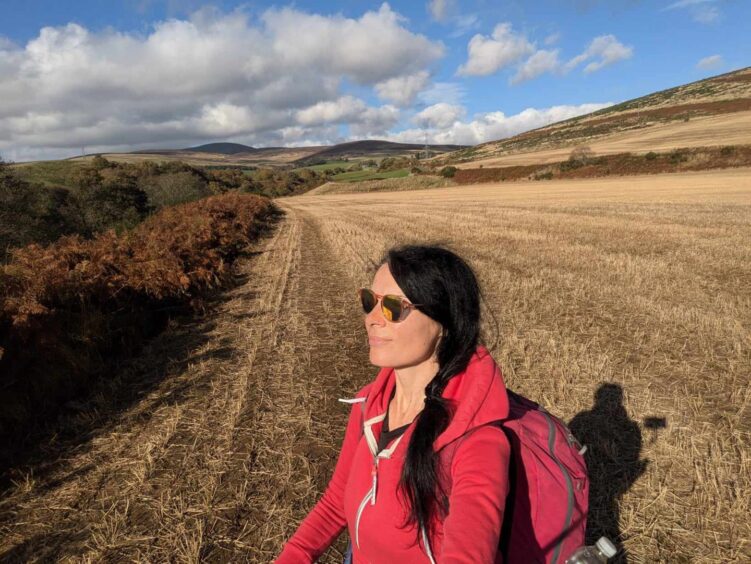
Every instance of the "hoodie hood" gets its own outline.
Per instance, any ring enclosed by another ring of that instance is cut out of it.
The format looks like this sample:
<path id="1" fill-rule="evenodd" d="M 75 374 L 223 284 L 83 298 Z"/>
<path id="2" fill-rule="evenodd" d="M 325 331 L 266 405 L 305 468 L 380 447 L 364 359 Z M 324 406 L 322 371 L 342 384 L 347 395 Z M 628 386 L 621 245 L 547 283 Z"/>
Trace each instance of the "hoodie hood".
<path id="1" fill-rule="evenodd" d="M 465 370 L 452 378 L 443 390 L 442 397 L 453 402 L 455 409 L 454 414 L 447 428 L 434 440 L 433 447 L 436 452 L 476 427 L 495 421 L 506 419 L 509 414 L 508 396 L 501 371 L 485 346 L 478 345 Z M 383 367 L 379 372 L 374 381 L 367 386 L 367 398 L 364 411 L 366 420 L 385 414 L 391 394 L 396 385 L 395 369 L 390 367 Z"/>

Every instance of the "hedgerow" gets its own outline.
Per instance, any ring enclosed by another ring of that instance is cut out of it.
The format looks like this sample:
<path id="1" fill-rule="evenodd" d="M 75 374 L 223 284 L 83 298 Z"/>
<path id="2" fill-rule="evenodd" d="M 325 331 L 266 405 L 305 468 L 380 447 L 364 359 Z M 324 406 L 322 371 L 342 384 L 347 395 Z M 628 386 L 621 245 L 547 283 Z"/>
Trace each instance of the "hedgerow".
<path id="1" fill-rule="evenodd" d="M 230 277 L 232 264 L 246 246 L 264 230 L 276 210 L 270 200 L 260 196 L 233 192 L 163 209 L 134 228 L 119 235 L 111 229 L 89 240 L 78 235 L 66 236 L 47 246 L 33 244 L 12 251 L 10 262 L 0 267 L 0 385 L 4 392 L 0 398 L 0 437 L 5 425 L 23 420 L 30 412 L 54 406 L 82 390 L 88 380 L 106 366 L 111 355 L 131 351 L 163 327 L 170 309 L 187 311 L 201 307 L 208 292 L 223 285 Z"/>

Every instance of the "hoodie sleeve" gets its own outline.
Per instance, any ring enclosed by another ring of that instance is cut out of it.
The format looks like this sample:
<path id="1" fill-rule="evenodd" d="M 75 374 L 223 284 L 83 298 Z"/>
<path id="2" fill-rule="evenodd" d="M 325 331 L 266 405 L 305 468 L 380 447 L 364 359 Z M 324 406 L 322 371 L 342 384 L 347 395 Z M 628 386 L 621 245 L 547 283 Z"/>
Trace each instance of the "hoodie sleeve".
<path id="1" fill-rule="evenodd" d="M 301 523 L 296 531 L 284 546 L 282 551 L 275 561 L 278 564 L 298 564 L 315 562 L 345 529 L 346 523 L 343 503 L 345 486 L 354 453 L 360 438 L 362 421 L 361 408 L 360 404 L 353 404 L 350 414 L 338 460 L 331 479 L 321 498 Z M 361 397 L 367 389 L 363 388 L 355 397 Z"/>
<path id="2" fill-rule="evenodd" d="M 509 442 L 503 430 L 495 426 L 485 425 L 473 431 L 457 446 L 451 466 L 452 488 L 449 497 L 449 512 L 443 524 L 443 540 L 437 564 L 463 564 L 472 563 L 492 564 L 496 561 L 507 493 L 509 488 L 508 475 L 511 452 Z"/>

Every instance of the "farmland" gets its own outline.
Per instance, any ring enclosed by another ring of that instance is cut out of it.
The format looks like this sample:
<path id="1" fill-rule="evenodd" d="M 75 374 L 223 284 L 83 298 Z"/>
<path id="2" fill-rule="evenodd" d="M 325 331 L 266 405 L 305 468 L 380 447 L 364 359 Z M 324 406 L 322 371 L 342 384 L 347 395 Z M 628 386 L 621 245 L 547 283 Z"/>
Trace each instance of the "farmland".
<path id="1" fill-rule="evenodd" d="M 0 554 L 9 562 L 35 558 L 86 561 L 271 561 L 321 494 L 333 469 L 348 413 L 335 398 L 349 397 L 376 374 L 368 360 L 367 341 L 354 290 L 370 283 L 370 265 L 390 244 L 444 241 L 473 264 L 483 288 L 483 334 L 510 387 L 540 402 L 588 436 L 593 485 L 600 496 L 589 515 L 593 533 L 619 534 L 631 562 L 743 561 L 751 557 L 748 492 L 751 488 L 749 405 L 751 302 L 751 172 L 748 168 L 651 176 L 446 187 L 432 190 L 311 195 L 275 199 L 286 214 L 273 233 L 256 242 L 236 265 L 239 284 L 219 295 L 200 319 L 175 319 L 145 350 L 59 420 L 59 433 L 8 475 L 0 515 Z M 346 534 L 320 560 L 340 563 Z"/>

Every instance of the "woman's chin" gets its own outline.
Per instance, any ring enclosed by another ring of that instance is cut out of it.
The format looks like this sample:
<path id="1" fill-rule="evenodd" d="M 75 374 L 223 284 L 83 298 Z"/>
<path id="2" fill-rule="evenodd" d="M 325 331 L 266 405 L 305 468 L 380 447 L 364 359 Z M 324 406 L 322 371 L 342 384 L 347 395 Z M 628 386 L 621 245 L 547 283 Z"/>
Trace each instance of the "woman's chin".
<path id="1" fill-rule="evenodd" d="M 388 355 L 377 346 L 371 346 L 370 349 L 369 356 L 371 364 L 382 367 L 387 366 L 392 366 L 389 363 Z"/>

